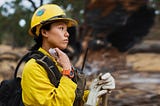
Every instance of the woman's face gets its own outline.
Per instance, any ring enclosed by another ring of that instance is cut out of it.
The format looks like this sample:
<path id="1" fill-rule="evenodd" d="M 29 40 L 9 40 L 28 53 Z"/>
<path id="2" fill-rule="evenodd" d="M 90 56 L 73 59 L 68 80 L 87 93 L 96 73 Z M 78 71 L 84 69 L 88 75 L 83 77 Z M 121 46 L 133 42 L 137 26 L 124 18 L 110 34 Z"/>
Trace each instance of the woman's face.
<path id="1" fill-rule="evenodd" d="M 46 42 L 49 47 L 56 48 L 56 47 L 61 49 L 65 49 L 67 46 L 69 41 L 68 36 L 69 38 L 69 33 L 67 31 L 67 25 L 63 22 L 55 22 L 57 23 L 53 23 L 52 22 L 51 27 L 49 31 L 45 30 L 46 31 L 45 34 L 45 39 L 43 39 L 47 41 Z"/>

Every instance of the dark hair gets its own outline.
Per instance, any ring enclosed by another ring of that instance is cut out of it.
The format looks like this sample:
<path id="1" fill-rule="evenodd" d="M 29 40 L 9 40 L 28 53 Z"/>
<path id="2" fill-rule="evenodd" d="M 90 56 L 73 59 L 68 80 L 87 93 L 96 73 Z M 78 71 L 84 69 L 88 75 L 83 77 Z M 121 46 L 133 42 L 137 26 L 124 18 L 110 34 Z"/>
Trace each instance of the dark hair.
<path id="1" fill-rule="evenodd" d="M 39 36 L 38 37 L 35 33 L 34 37 L 34 41 L 37 43 L 33 45 L 30 50 L 32 51 L 37 50 L 41 47 L 42 47 L 42 43 L 43 39 L 41 32 L 41 29 L 45 29 L 45 30 L 49 31 L 51 27 L 51 23 L 48 23 L 46 24 L 41 27 Z M 34 27 L 32 31 L 35 32 L 36 32 L 36 27 Z"/>

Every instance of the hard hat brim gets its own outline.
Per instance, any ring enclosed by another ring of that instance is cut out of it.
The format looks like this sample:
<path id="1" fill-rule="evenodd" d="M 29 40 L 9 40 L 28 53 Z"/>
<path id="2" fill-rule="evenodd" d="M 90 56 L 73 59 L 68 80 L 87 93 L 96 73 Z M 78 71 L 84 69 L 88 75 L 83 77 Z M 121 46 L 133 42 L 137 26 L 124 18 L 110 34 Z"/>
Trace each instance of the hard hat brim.
<path id="1" fill-rule="evenodd" d="M 65 22 L 68 28 L 71 27 L 79 25 L 78 24 L 76 20 L 69 18 L 52 18 L 50 19 L 43 22 L 41 22 L 45 24 L 52 23 L 59 21 Z M 29 29 L 29 33 L 31 36 L 35 36 L 35 33 L 34 35 L 31 28 Z M 42 24 L 40 24 L 34 27 L 38 27 L 38 26 L 41 27 L 44 25 Z M 37 33 L 36 36 L 39 36 Z M 39 29 L 40 29 L 41 28 L 39 28 Z M 36 32 L 37 32 L 37 31 L 36 30 Z M 39 32 L 39 31 L 38 30 L 38 32 Z"/>

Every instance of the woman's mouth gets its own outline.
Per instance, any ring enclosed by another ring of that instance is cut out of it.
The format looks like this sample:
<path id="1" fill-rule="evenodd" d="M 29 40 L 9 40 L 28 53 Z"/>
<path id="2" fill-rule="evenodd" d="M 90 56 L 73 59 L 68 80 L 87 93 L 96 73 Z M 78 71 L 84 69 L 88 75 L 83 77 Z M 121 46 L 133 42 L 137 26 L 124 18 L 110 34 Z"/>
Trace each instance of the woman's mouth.
<path id="1" fill-rule="evenodd" d="M 67 43 L 69 42 L 68 39 L 65 39 L 64 42 Z"/>

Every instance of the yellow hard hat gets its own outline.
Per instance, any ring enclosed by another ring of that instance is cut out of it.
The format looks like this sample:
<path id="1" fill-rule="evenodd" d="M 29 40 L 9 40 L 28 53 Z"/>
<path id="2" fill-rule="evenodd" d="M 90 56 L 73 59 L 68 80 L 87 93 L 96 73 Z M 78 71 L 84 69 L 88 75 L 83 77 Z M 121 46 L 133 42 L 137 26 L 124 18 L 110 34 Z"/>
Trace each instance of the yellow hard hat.
<path id="1" fill-rule="evenodd" d="M 32 36 L 37 35 L 35 36 L 39 36 L 40 30 L 40 29 L 42 26 L 44 24 L 48 22 L 56 21 L 57 20 L 61 20 L 67 22 L 67 27 L 75 26 L 77 25 L 77 21 L 73 19 L 69 18 L 67 18 L 65 13 L 64 10 L 57 5 L 55 4 L 46 4 L 42 6 L 37 9 L 33 15 L 31 21 L 31 26 L 29 30 L 29 34 Z"/>

